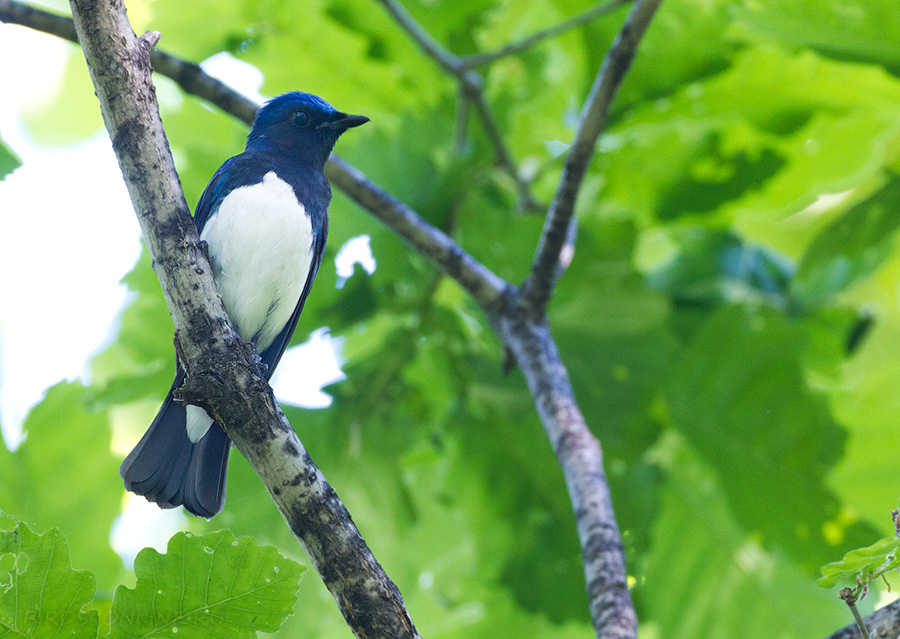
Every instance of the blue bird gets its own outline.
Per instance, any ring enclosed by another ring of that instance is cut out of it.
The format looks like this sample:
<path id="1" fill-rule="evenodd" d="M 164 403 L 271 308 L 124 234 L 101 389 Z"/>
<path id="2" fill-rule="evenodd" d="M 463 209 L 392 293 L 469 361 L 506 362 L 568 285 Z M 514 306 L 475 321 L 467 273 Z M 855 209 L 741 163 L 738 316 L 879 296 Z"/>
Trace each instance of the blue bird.
<path id="1" fill-rule="evenodd" d="M 341 113 L 319 97 L 307 93 L 291 92 L 272 99 L 257 112 L 244 152 L 226 161 L 213 177 L 199 201 L 194 220 L 201 239 L 207 243 L 214 278 L 226 311 L 243 341 L 253 342 L 270 377 L 290 340 L 319 267 L 325 247 L 331 190 L 323 168 L 339 136 L 346 130 L 368 122 L 368 117 Z M 120 472 L 127 489 L 166 509 L 182 505 L 193 515 L 210 518 L 224 507 L 226 469 L 231 443 L 224 431 L 202 408 L 173 401 L 172 393 L 184 382 L 185 374 L 179 363 L 172 387 L 147 432 L 121 465 Z"/>

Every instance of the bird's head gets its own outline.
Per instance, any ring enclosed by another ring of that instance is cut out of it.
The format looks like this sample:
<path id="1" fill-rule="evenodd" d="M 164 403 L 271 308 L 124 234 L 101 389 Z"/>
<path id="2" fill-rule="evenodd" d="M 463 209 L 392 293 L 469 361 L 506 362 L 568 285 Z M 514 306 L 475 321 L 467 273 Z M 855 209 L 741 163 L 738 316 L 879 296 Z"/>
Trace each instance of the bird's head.
<path id="1" fill-rule="evenodd" d="M 248 138 L 247 149 L 266 149 L 284 153 L 300 161 L 306 161 L 323 166 L 339 136 L 346 130 L 369 121 L 365 116 L 349 115 L 337 110 L 324 100 L 315 95 L 299 92 L 291 92 L 279 96 L 269 101 L 258 111 Z"/>

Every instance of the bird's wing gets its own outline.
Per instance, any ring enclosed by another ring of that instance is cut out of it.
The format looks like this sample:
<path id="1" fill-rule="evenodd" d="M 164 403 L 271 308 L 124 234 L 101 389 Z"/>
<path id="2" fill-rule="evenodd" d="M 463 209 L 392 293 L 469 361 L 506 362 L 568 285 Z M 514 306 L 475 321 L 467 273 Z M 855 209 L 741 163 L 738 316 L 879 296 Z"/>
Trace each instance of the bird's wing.
<path id="1" fill-rule="evenodd" d="M 282 330 L 276 337 L 273 342 L 260 356 L 263 362 L 267 367 L 267 376 L 271 377 L 283 353 L 289 344 L 301 314 L 319 268 L 325 250 L 328 228 L 327 209 L 322 218 L 322 226 L 320 230 L 314 229 L 315 236 L 314 238 L 313 255 L 309 273 L 300 298 L 290 319 Z"/>
<path id="2" fill-rule="evenodd" d="M 231 174 L 229 170 L 235 159 L 231 158 L 221 166 L 212 178 L 201 196 L 195 211 L 194 222 L 199 234 L 203 229 L 210 216 L 216 211 L 226 195 L 234 187 L 230 185 L 231 180 L 227 177 Z"/>

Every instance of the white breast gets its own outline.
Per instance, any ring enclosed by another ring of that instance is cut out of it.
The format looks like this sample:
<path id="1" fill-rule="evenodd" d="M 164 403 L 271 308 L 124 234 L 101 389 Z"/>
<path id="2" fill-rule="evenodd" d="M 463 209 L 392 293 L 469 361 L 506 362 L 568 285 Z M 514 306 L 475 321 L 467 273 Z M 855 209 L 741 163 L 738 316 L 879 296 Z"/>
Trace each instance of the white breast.
<path id="1" fill-rule="evenodd" d="M 291 187 L 273 172 L 268 172 L 261 183 L 236 189 L 225 198 L 217 211 L 205 224 L 201 237 L 208 244 L 216 282 L 226 310 L 243 341 L 255 341 L 259 353 L 267 348 L 288 322 L 301 295 L 312 264 L 313 236 L 310 218 Z"/>

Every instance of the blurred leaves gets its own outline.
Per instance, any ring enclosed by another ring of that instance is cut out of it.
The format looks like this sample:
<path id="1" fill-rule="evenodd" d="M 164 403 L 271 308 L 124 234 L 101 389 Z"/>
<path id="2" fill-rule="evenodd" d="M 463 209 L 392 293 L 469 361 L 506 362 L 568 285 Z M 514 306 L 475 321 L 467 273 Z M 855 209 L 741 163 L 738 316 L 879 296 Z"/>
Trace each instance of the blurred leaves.
<path id="1" fill-rule="evenodd" d="M 120 460 L 110 452 L 110 432 L 107 413 L 91 413 L 87 407 L 87 390 L 79 383 L 63 382 L 47 390 L 44 400 L 29 413 L 24 425 L 26 440 L 13 451 L 0 446 L 0 508 L 19 519 L 44 527 L 58 527 L 67 531 L 68 544 L 77 565 L 90 566 L 102 588 L 110 588 L 122 571 L 122 562 L 108 545 L 108 532 L 120 510 L 121 488 L 117 470 Z M 103 531 L 99 536 L 103 543 L 98 543 L 98 531 Z"/>
<path id="2" fill-rule="evenodd" d="M 740 25 L 765 37 L 777 39 L 789 44 L 813 49 L 835 59 L 883 65 L 895 74 L 900 70 L 900 18 L 896 11 L 896 5 L 890 0 L 846 0 L 824 3 L 813 0 L 797 0 L 788 4 L 769 0 L 737 2 L 736 17 Z"/>
<path id="3" fill-rule="evenodd" d="M 61 83 L 52 99 L 36 104 L 22 115 L 23 122 L 37 144 L 49 146 L 64 146 L 83 142 L 103 130 L 103 122 L 85 61 L 81 51 L 74 46 L 70 48 Z"/>
<path id="4" fill-rule="evenodd" d="M 549 308 L 550 322 L 582 411 L 604 446 L 606 468 L 625 543 L 643 634 L 660 639 L 706 636 L 822 636 L 847 623 L 840 602 L 812 585 L 820 565 L 886 535 L 888 507 L 895 505 L 900 326 L 896 297 L 900 260 L 896 241 L 900 195 L 900 61 L 894 0 L 798 1 L 666 0 L 652 25 L 618 97 L 578 201 L 579 230 L 574 258 Z M 331 205 L 329 246 L 293 343 L 325 325 L 340 342 L 344 380 L 326 389 L 335 400 L 327 410 L 284 410 L 400 589 L 423 636 L 488 637 L 523 635 L 548 638 L 591 637 L 578 540 L 565 485 L 519 371 L 501 377 L 503 346 L 466 293 L 338 192 Z M 340 108 L 371 116 L 372 125 L 341 138 L 337 151 L 485 264 L 515 285 L 527 275 L 544 219 L 517 212 L 515 193 L 472 114 L 459 141 L 457 84 L 424 55 L 377 4 L 355 0 L 320 0 L 304 3 L 158 0 L 137 6 L 166 49 L 197 62 L 224 50 L 263 72 L 265 95 L 298 88 L 320 94 Z M 26 439 L 15 452 L 0 452 L 0 506 L 32 522 L 65 529 L 78 565 L 95 565 L 101 585 L 110 584 L 122 568 L 105 541 L 122 496 L 107 432 L 108 420 L 129 445 L 147 424 L 131 422 L 167 391 L 174 367 L 171 320 L 146 254 L 124 281 L 131 293 L 105 349 L 92 360 L 89 388 L 71 382 L 51 389 L 25 425 Z M 478 69 L 500 128 L 542 202 L 552 199 L 580 105 L 628 9 Z M 525 4 L 484 0 L 405 0 L 404 5 L 444 46 L 461 55 L 491 50 L 587 9 L 589 0 L 540 0 Z M 215 168 L 242 148 L 247 128 L 160 81 L 163 117 L 189 202 L 195 203 Z M 227 508 L 212 523 L 192 519 L 190 530 L 205 534 L 224 526 L 305 561 L 252 470 L 236 453 L 230 464 Z M 37 140 L 53 145 L 81 140 L 100 126 L 86 77 L 73 56 L 58 95 L 24 116 Z M 283 630 L 289 636 L 346 637 L 347 628 L 319 580 L 310 578 L 298 594 L 304 614 L 290 617 Z M 346 240 L 368 235 L 377 269 L 339 282 L 333 259 Z M 160 557 L 149 553 L 138 560 L 138 574 Z"/>
<path id="5" fill-rule="evenodd" d="M 841 603 L 832 594 L 812 588 L 810 574 L 804 571 L 777 549 L 763 548 L 739 521 L 740 512 L 730 506 L 724 492 L 729 481 L 717 473 L 678 436 L 664 438 L 654 453 L 669 477 L 653 527 L 652 549 L 646 558 L 646 585 L 634 591 L 646 613 L 644 629 L 659 636 L 676 639 L 693 639 L 697 637 L 768 637 L 776 627 L 779 635 L 787 637 L 824 637 L 851 621 Z M 802 601 L 802 606 L 789 605 Z"/>
<path id="6" fill-rule="evenodd" d="M 0 180 L 1 180 L 22 164 L 19 158 L 0 137 Z"/>
<path id="7" fill-rule="evenodd" d="M 888 178 L 885 185 L 869 197 L 853 206 L 822 229 L 801 260 L 793 286 L 793 293 L 806 305 L 814 305 L 843 290 L 859 279 L 873 272 L 893 251 L 895 240 L 895 233 L 900 226 L 900 177 L 892 173 Z"/>

